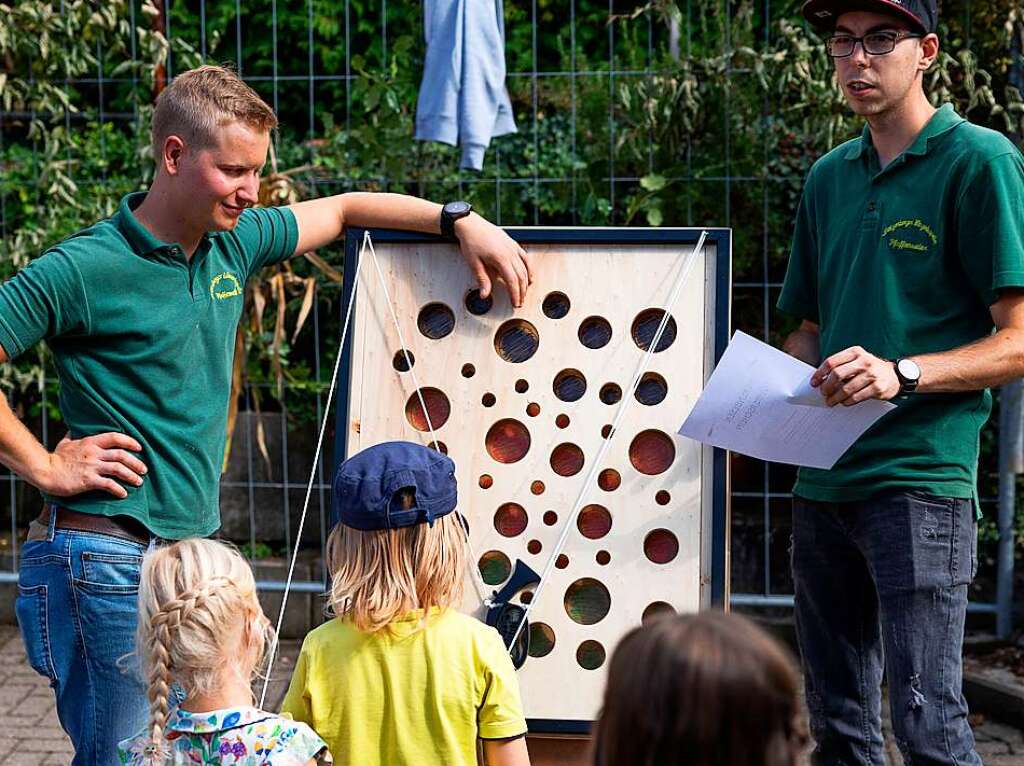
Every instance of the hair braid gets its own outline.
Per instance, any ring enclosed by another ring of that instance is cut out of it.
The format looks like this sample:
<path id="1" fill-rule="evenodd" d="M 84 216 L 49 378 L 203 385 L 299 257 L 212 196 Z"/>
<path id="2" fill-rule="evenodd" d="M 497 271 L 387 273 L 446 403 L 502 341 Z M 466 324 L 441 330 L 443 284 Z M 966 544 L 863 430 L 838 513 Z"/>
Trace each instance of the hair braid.
<path id="1" fill-rule="evenodd" d="M 169 756 L 164 739 L 164 730 L 169 714 L 169 701 L 173 664 L 171 654 L 172 632 L 187 622 L 195 611 L 201 609 L 216 593 L 219 588 L 234 585 L 228 577 L 212 577 L 200 587 L 183 593 L 177 598 L 167 602 L 151 617 L 149 624 L 152 640 L 147 694 L 150 704 L 150 740 L 145 750 L 144 766 L 162 766 Z"/>

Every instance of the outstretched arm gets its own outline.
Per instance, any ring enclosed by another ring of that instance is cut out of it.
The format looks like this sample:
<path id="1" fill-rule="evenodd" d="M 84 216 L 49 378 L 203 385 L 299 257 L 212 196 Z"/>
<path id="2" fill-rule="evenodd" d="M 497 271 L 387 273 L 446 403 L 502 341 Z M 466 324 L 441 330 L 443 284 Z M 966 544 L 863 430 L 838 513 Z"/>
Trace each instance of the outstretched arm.
<path id="1" fill-rule="evenodd" d="M 346 227 L 389 228 L 436 234 L 440 232 L 441 205 L 406 195 L 386 193 L 352 192 L 290 205 L 297 219 L 299 234 L 295 255 L 328 245 L 342 235 Z M 459 241 L 462 254 L 478 281 L 482 297 L 489 296 L 494 278 L 500 278 L 507 286 L 514 306 L 521 306 L 532 277 L 530 255 L 501 229 L 480 216 L 473 213 L 455 222 L 455 233 Z"/>

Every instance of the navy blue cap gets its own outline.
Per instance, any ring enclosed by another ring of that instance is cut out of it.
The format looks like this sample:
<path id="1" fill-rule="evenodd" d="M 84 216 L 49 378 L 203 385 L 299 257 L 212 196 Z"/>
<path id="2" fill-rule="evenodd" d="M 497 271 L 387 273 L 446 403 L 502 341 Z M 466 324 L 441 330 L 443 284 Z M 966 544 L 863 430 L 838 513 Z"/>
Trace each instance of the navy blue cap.
<path id="1" fill-rule="evenodd" d="M 405 527 L 425 522 L 432 526 L 435 520 L 453 511 L 458 503 L 454 461 L 439 452 L 411 442 L 396 441 L 382 443 L 363 450 L 341 464 L 334 477 L 331 513 L 331 527 L 339 522 L 359 530 L 380 530 Z"/>

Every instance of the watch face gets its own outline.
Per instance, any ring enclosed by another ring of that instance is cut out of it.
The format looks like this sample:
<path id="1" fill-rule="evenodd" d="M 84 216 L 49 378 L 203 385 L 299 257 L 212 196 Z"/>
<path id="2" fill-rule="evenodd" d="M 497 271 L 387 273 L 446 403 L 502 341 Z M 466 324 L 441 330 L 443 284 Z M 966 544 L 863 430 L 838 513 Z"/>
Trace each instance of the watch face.
<path id="1" fill-rule="evenodd" d="M 916 363 L 909 359 L 901 359 L 898 363 L 898 371 L 903 378 L 909 381 L 917 381 L 920 377 L 920 368 Z"/>
<path id="2" fill-rule="evenodd" d="M 455 201 L 447 203 L 444 207 L 445 212 L 453 216 L 460 216 L 465 215 L 471 211 L 471 205 L 464 201 Z"/>

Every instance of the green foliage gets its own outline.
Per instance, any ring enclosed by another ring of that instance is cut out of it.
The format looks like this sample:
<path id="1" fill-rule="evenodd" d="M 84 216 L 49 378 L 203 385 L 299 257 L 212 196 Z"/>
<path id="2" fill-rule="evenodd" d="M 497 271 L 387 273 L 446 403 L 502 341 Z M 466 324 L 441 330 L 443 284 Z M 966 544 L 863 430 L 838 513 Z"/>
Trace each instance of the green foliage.
<path id="1" fill-rule="evenodd" d="M 793 0 L 654 1 L 611 19 L 604 1 L 505 0 L 507 81 L 520 132 L 494 140 L 481 174 L 458 170 L 459 149 L 412 138 L 424 50 L 421 4 L 334 0 L 245 0 L 239 18 L 236 0 L 167 4 L 147 0 L 133 12 L 129 1 L 20 0 L 0 7 L 0 101 L 6 113 L 0 146 L 3 229 L 0 279 L 8 277 L 53 243 L 112 211 L 122 193 L 144 187 L 151 168 L 146 130 L 156 81 L 204 61 L 233 64 L 278 111 L 282 125 L 276 144 L 277 171 L 300 168 L 289 177 L 300 197 L 356 189 L 401 191 L 436 199 L 467 197 L 482 213 L 504 224 L 632 225 L 713 225 L 734 227 L 734 272 L 737 283 L 778 284 L 784 272 L 793 217 L 805 174 L 817 157 L 861 130 L 843 101 L 820 40 L 802 23 Z M 1024 12 L 1018 0 L 947 0 L 942 3 L 943 54 L 926 79 L 934 103 L 951 102 L 972 120 L 1019 137 L 1024 131 L 1024 111 L 1013 56 L 1024 47 Z M 301 423 L 316 419 L 315 349 L 309 321 L 301 332 L 276 344 L 270 327 L 253 329 L 247 337 L 246 376 L 262 393 L 263 406 L 273 408 L 279 375 L 287 384 L 288 412 Z M 321 337 L 338 338 L 338 291 L 323 272 L 299 260 L 288 284 L 316 279 Z M 759 332 L 767 315 L 776 342 L 792 320 L 772 316 L 760 287 L 734 291 L 734 325 Z M 45 358 L 36 352 L 0 371 L 0 385 L 24 394 L 28 407 L 37 407 Z M 303 307 L 302 291 L 283 293 L 290 328 Z M 340 247 L 320 254 L 340 270 Z M 328 342 L 321 368 L 329 370 L 335 351 Z"/>

